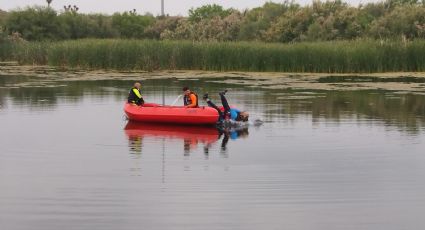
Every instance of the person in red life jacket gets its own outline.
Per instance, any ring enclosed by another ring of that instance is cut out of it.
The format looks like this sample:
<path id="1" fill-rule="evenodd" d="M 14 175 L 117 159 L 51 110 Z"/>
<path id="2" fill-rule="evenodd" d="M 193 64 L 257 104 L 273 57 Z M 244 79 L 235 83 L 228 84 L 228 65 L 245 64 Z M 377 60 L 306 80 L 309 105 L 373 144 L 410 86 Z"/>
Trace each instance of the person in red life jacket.
<path id="1" fill-rule="evenodd" d="M 228 120 L 233 121 L 238 121 L 247 122 L 249 118 L 249 114 L 247 112 L 238 110 L 238 109 L 230 107 L 227 100 L 224 94 L 228 91 L 226 90 L 224 91 L 219 93 L 220 97 L 224 110 L 225 111 L 223 111 L 214 104 L 209 98 L 208 93 L 203 96 L 203 98 L 207 103 L 210 107 L 214 108 L 218 111 L 219 115 L 219 121 L 224 121 Z"/>
<path id="2" fill-rule="evenodd" d="M 130 91 L 128 97 L 128 103 L 130 103 L 141 106 L 144 104 L 144 100 L 141 94 L 141 90 L 140 92 L 141 87 L 141 83 L 140 82 L 136 82 L 133 87 Z"/>
<path id="3" fill-rule="evenodd" d="M 187 108 L 194 108 L 198 107 L 198 98 L 197 94 L 193 92 L 187 87 L 183 87 L 184 95 L 184 100 L 183 98 L 184 104 L 184 106 Z"/>

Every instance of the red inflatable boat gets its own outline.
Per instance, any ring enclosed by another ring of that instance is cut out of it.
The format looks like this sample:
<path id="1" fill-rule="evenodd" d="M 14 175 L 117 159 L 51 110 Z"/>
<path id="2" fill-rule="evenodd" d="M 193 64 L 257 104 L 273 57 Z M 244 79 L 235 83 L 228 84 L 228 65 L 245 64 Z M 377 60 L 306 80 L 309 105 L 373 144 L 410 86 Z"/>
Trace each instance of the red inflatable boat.
<path id="1" fill-rule="evenodd" d="M 156 104 L 146 103 L 142 106 L 138 106 L 133 104 L 126 103 L 124 109 L 125 113 L 126 113 L 129 120 L 136 121 L 144 122 L 165 123 L 181 124 L 202 125 L 210 125 L 214 124 L 218 121 L 219 115 L 217 111 L 213 108 L 207 107 L 190 108 L 186 108 L 181 106 L 164 106 Z"/>

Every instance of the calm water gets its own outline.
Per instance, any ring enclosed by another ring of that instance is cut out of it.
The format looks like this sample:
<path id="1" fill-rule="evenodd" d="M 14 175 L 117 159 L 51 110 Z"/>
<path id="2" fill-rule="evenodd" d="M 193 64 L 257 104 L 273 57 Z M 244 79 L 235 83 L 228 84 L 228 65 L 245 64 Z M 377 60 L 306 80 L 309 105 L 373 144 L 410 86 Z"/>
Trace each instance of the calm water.
<path id="1" fill-rule="evenodd" d="M 249 128 L 238 133 L 222 134 L 212 128 L 176 127 L 133 124 L 124 120 L 122 106 L 132 81 L 87 81 L 57 82 L 53 80 L 37 85 L 37 80 L 30 77 L 0 76 L 0 221 L 2 230 L 112 229 L 292 229 L 296 230 L 385 229 L 422 229 L 425 224 L 423 216 L 425 209 L 425 95 L 379 91 L 319 91 L 265 90 L 247 86 L 225 85 L 206 81 L 151 80 L 142 82 L 146 101 L 161 103 L 163 96 L 168 104 L 175 99 L 183 85 L 193 86 L 200 94 L 207 91 L 217 100 L 216 93 L 225 88 L 229 88 L 228 97 L 232 104 L 251 112 L 251 116 L 265 121 L 262 126 Z"/>

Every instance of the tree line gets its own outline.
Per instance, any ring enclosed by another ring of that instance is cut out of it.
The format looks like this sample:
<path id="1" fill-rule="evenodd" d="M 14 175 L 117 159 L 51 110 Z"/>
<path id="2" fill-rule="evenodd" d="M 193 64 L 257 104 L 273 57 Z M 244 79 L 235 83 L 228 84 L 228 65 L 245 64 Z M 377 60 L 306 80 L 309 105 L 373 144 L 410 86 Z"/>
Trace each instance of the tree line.
<path id="1" fill-rule="evenodd" d="M 8 36 L 16 37 L 31 41 L 51 41 L 90 38 L 121 38 L 144 39 L 207 41 L 238 41 L 289 42 L 316 41 L 351 40 L 361 38 L 384 39 L 398 39 L 411 40 L 419 38 L 425 38 L 425 0 L 388 0 L 377 3 L 371 3 L 353 6 L 339 0 L 325 2 L 315 1 L 309 5 L 302 6 L 294 2 L 287 1 L 280 3 L 267 2 L 263 6 L 247 10 L 241 11 L 231 8 L 227 9 L 215 4 L 190 9 L 187 17 L 177 16 L 154 16 L 150 14 L 140 14 L 134 10 L 109 15 L 101 14 L 80 14 L 78 6 L 65 6 L 60 12 L 49 7 L 37 6 L 14 10 L 7 12 L 0 10 L 0 41 Z"/>

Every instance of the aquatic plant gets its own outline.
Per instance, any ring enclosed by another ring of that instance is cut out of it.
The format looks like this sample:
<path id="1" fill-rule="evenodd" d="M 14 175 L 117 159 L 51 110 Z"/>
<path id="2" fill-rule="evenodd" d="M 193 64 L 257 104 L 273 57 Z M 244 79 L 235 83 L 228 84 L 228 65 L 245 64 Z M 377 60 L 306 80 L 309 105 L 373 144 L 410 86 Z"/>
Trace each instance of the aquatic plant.
<path id="1" fill-rule="evenodd" d="M 201 42 L 179 41 L 133 40 L 109 39 L 85 39 L 78 40 L 55 42 L 29 42 L 15 45 L 9 59 L 13 59 L 25 64 L 50 65 L 71 68 L 100 69 L 135 70 L 201 70 L 224 71 L 263 71 L 286 72 L 364 73 L 373 72 L 406 71 L 425 71 L 425 40 L 415 40 L 410 42 L 365 40 L 326 42 L 308 42 L 289 44 L 250 42 Z"/>

